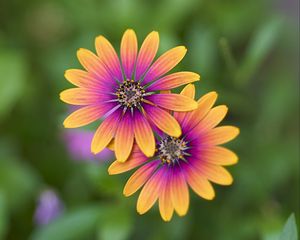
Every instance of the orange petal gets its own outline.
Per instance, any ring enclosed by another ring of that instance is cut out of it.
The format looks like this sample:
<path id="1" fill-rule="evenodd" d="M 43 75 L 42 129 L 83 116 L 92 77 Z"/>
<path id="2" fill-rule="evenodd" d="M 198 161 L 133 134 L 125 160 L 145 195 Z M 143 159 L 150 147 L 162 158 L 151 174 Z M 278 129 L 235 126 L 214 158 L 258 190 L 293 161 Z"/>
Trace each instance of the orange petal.
<path id="1" fill-rule="evenodd" d="M 175 111 L 188 111 L 195 110 L 198 106 L 197 102 L 195 101 L 191 98 L 178 94 L 174 94 L 170 93 L 172 94 L 154 94 L 148 97 L 147 99 L 157 105 L 166 109 L 172 110 Z"/>
<path id="2" fill-rule="evenodd" d="M 96 131 L 91 144 L 91 151 L 95 154 L 96 154 L 102 151 L 110 142 L 114 136 L 119 123 L 120 116 L 120 112 L 116 112 L 114 113 L 113 113 L 104 120 L 101 124 Z"/>
<path id="3" fill-rule="evenodd" d="M 194 84 L 189 84 L 185 86 L 181 92 L 180 95 L 182 95 L 190 98 L 193 99 L 195 98 L 195 88 Z M 181 123 L 185 117 L 187 113 L 188 112 L 174 112 L 174 116 L 179 123 Z"/>
<path id="4" fill-rule="evenodd" d="M 148 72 L 147 72 L 143 81 L 143 84 L 147 84 L 152 81 L 160 77 L 169 71 L 173 68 L 182 60 L 186 53 L 187 49 L 183 46 L 180 46 L 173 48 L 166 52 L 157 59 L 150 68 Z"/>
<path id="5" fill-rule="evenodd" d="M 146 164 L 138 169 L 128 180 L 124 188 L 123 193 L 127 197 L 133 194 L 141 188 L 150 177 L 153 173 L 157 167 L 159 165 L 160 161 L 153 161 L 151 162 Z"/>
<path id="6" fill-rule="evenodd" d="M 229 126 L 221 126 L 223 127 L 219 127 L 212 129 L 203 135 L 201 137 L 202 141 L 204 145 L 219 145 L 230 141 L 236 137 L 239 133 L 239 129 L 237 127 Z"/>
<path id="7" fill-rule="evenodd" d="M 153 31 L 146 37 L 142 45 L 137 58 L 136 71 L 135 77 L 138 81 L 139 80 L 148 68 L 152 62 L 157 52 L 159 44 L 159 36 L 158 32 L 154 31 Z"/>
<path id="8" fill-rule="evenodd" d="M 117 161 L 121 162 L 125 162 L 128 158 L 131 152 L 133 145 L 134 137 L 134 133 L 130 115 L 126 113 L 121 121 L 117 130 L 115 138 L 115 152 L 117 160 Z"/>
<path id="9" fill-rule="evenodd" d="M 228 149 L 223 147 L 218 146 L 214 146 L 209 148 L 204 148 L 201 152 L 201 160 L 202 160 L 209 163 L 217 165 L 232 165 L 237 163 L 238 161 L 238 157 L 235 153 Z"/>
<path id="10" fill-rule="evenodd" d="M 161 216 L 164 221 L 170 221 L 173 215 L 174 209 L 171 199 L 171 189 L 169 179 L 165 179 L 167 180 L 164 184 L 162 188 L 161 193 L 159 197 L 159 208 Z"/>
<path id="11" fill-rule="evenodd" d="M 124 71 L 125 75 L 128 79 L 132 79 L 132 75 L 134 70 L 135 63 L 137 55 L 138 47 L 137 38 L 135 32 L 131 29 L 127 29 L 129 30 L 126 30 L 122 38 L 121 43 L 121 48 L 120 48 L 122 64 Z"/>
<path id="12" fill-rule="evenodd" d="M 145 213 L 153 206 L 161 192 L 161 188 L 163 181 L 161 181 L 162 178 L 165 171 L 162 170 L 165 168 L 160 168 L 151 177 L 147 182 L 143 188 L 138 198 L 137 205 L 137 210 L 139 214 L 143 214 Z"/>
<path id="13" fill-rule="evenodd" d="M 135 146 L 134 146 L 131 154 L 127 160 L 126 162 L 122 163 L 115 161 L 111 164 L 108 170 L 108 171 L 110 175 L 122 173 L 130 170 L 146 162 L 148 159 L 140 150 L 136 151 L 135 150 Z"/>
<path id="14" fill-rule="evenodd" d="M 189 205 L 189 196 L 188 187 L 185 180 L 184 176 L 180 170 L 173 170 L 173 172 L 171 180 L 171 197 L 175 210 L 178 214 L 179 216 L 183 216 L 187 213 Z"/>
<path id="15" fill-rule="evenodd" d="M 95 41 L 95 45 L 97 53 L 97 54 L 102 61 L 107 67 L 110 73 L 120 81 L 123 79 L 122 72 L 119 59 L 113 47 L 109 41 L 103 36 L 98 36 Z"/>
<path id="16" fill-rule="evenodd" d="M 211 184 L 205 177 L 192 167 L 187 165 L 184 166 L 186 166 L 185 171 L 186 172 L 185 176 L 187 181 L 189 185 L 193 190 L 193 191 L 201 197 L 208 200 L 212 200 L 215 196 L 215 193 L 213 188 Z"/>
<path id="17" fill-rule="evenodd" d="M 177 73 L 170 74 L 163 77 L 156 81 L 151 85 L 149 86 L 148 91 L 167 90 L 179 87 L 180 86 L 200 80 L 200 75 L 197 74 L 193 72 L 175 72 Z"/>
<path id="18" fill-rule="evenodd" d="M 200 122 L 194 129 L 193 131 L 197 131 L 198 133 L 207 131 L 208 130 L 213 128 L 219 124 L 224 118 L 226 115 L 228 111 L 228 109 L 225 105 L 221 105 L 211 109 L 209 112 Z"/>
<path id="19" fill-rule="evenodd" d="M 97 90 L 80 88 L 72 88 L 62 91 L 60 94 L 60 99 L 65 102 L 69 104 L 76 105 L 88 105 L 100 103 L 108 99 L 108 96 L 100 93 Z"/>
<path id="20" fill-rule="evenodd" d="M 194 111 L 186 113 L 186 114 L 183 120 L 181 123 L 182 128 L 187 129 L 193 129 L 203 118 L 209 111 L 211 109 L 215 102 L 217 98 L 217 93 L 215 92 L 211 92 L 201 97 L 198 101 L 198 108 Z"/>
<path id="21" fill-rule="evenodd" d="M 107 81 L 113 82 L 113 80 L 106 70 L 104 65 L 96 55 L 90 51 L 82 48 L 77 51 L 77 56 L 82 66 L 89 72 L 101 78 L 101 80 L 108 82 Z"/>
<path id="22" fill-rule="evenodd" d="M 202 172 L 201 173 L 211 181 L 218 184 L 223 185 L 231 185 L 233 181 L 233 179 L 231 175 L 224 167 L 207 163 L 201 163 L 200 165 L 199 163 L 198 170 Z"/>
<path id="23" fill-rule="evenodd" d="M 140 112 L 136 112 L 136 114 L 134 117 L 134 122 L 133 127 L 134 125 L 134 132 L 136 141 L 138 145 L 142 151 L 147 157 L 151 157 L 154 155 L 155 149 L 155 140 L 154 135 L 152 129 L 150 125 L 146 119 Z"/>
<path id="24" fill-rule="evenodd" d="M 75 111 L 66 118 L 63 123 L 65 128 L 75 128 L 87 125 L 99 119 L 105 114 L 108 109 L 102 106 L 98 105 L 91 105 L 93 106 L 88 106 L 80 108 L 80 109 Z"/>
<path id="25" fill-rule="evenodd" d="M 147 105 L 145 106 L 144 106 L 147 116 L 159 129 L 171 136 L 178 137 L 181 135 L 181 130 L 180 126 L 173 116 L 172 116 L 167 112 L 157 107 L 149 106 L 151 105 Z"/>
<path id="26" fill-rule="evenodd" d="M 103 84 L 90 74 L 88 72 L 78 69 L 70 69 L 66 71 L 64 76 L 68 81 L 77 86 L 82 88 L 86 88 L 101 89 L 102 84 Z"/>

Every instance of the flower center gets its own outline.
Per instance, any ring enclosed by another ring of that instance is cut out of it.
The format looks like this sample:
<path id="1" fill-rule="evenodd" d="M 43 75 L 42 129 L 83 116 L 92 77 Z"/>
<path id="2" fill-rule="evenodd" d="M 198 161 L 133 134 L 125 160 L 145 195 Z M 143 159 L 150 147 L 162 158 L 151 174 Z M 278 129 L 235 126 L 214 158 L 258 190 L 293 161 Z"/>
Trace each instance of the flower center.
<path id="1" fill-rule="evenodd" d="M 168 165 L 173 164 L 173 165 L 177 163 L 181 160 L 186 161 L 185 156 L 189 155 L 187 152 L 188 147 L 187 146 L 187 142 L 179 138 L 171 137 L 169 136 L 163 139 L 162 139 L 158 145 L 158 154 L 162 162 L 163 163 L 167 163 Z"/>
<path id="2" fill-rule="evenodd" d="M 145 91 L 141 85 L 140 87 L 140 83 L 133 80 L 126 79 L 121 85 L 120 85 L 116 92 L 117 97 L 120 104 L 126 107 L 133 108 L 131 107 L 136 107 L 140 106 L 142 99 L 143 101 L 143 96 L 145 95 Z"/>

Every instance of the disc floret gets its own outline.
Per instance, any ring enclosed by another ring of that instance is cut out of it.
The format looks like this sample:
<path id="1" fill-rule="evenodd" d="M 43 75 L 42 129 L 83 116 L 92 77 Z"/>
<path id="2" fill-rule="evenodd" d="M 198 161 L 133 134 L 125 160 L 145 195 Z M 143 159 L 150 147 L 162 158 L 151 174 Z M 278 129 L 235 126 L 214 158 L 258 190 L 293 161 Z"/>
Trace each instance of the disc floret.
<path id="1" fill-rule="evenodd" d="M 141 86 L 139 82 L 134 82 L 136 81 L 127 79 L 121 84 L 120 85 L 116 92 L 117 98 L 119 103 L 125 107 L 130 108 L 135 107 L 139 107 L 145 95 L 145 91 L 143 87 Z"/>
<path id="2" fill-rule="evenodd" d="M 186 161 L 185 157 L 189 155 L 187 152 L 188 149 L 187 142 L 182 139 L 174 137 L 168 136 L 167 136 L 160 141 L 157 148 L 159 156 L 163 164 L 173 165 L 177 163 L 181 160 Z"/>

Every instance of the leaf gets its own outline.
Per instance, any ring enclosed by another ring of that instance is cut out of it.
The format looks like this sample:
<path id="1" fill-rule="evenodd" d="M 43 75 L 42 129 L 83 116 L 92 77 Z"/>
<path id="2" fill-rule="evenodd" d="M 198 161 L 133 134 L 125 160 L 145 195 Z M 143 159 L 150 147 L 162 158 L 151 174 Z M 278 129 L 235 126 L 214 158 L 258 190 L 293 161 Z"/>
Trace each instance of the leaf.
<path id="1" fill-rule="evenodd" d="M 21 160 L 14 154 L 9 152 L 10 145 L 5 143 L 4 141 L 0 141 L 0 188 L 6 198 L 6 202 L 7 208 L 17 210 L 23 208 L 33 197 L 34 193 L 38 186 L 38 178 L 34 170 L 28 164 Z"/>
<path id="2" fill-rule="evenodd" d="M 25 60 L 23 56 L 20 52 L 10 50 L 0 51 L 0 76 L 1 74 L 0 83 L 0 120 L 12 109 L 14 105 L 20 98 L 23 92 L 25 85 L 25 78 L 27 69 Z"/>
<path id="3" fill-rule="evenodd" d="M 286 222 L 284 227 L 280 235 L 279 240 L 298 240 L 298 236 L 296 222 L 294 213 L 292 213 Z"/>
<path id="4" fill-rule="evenodd" d="M 130 214 L 128 207 L 124 206 L 124 204 L 119 204 L 116 206 L 114 205 L 109 208 L 105 209 L 107 211 L 100 224 L 99 229 L 98 239 L 101 240 L 124 240 L 128 239 L 129 236 L 132 230 L 132 217 Z"/>
<path id="5" fill-rule="evenodd" d="M 92 233 L 95 231 L 100 215 L 102 214 L 103 206 L 88 206 L 78 210 L 75 210 L 60 217 L 56 220 L 49 224 L 37 230 L 33 235 L 31 239 L 36 240 L 68 240 L 79 239 Z"/>
<path id="6" fill-rule="evenodd" d="M 3 193 L 0 188 L 0 239 L 5 239 L 5 235 L 7 230 L 8 220 L 6 204 L 5 197 Z"/>
<path id="7" fill-rule="evenodd" d="M 261 26 L 250 41 L 247 51 L 242 64 L 238 70 L 236 80 L 238 84 L 242 86 L 248 83 L 248 82 L 253 76 L 272 49 L 276 41 L 280 31 L 282 22 L 281 19 L 275 18 Z"/>

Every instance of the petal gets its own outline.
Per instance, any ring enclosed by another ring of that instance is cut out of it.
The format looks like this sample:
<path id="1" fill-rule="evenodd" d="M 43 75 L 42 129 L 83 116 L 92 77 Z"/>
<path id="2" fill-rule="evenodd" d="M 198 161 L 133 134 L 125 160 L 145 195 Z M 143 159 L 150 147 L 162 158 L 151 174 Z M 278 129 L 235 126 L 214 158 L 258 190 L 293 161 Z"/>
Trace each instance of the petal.
<path id="1" fill-rule="evenodd" d="M 182 60 L 186 53 L 187 49 L 183 46 L 180 46 L 173 48 L 166 52 L 157 59 L 150 68 L 148 72 L 147 72 L 143 81 L 143 85 L 150 83 L 150 82 L 155 80 L 165 74 L 173 68 Z"/>
<path id="2" fill-rule="evenodd" d="M 129 30 L 126 30 L 122 38 L 121 43 L 121 48 L 120 48 L 122 64 L 126 78 L 128 79 L 132 79 L 132 75 L 134 70 L 135 63 L 137 55 L 138 47 L 137 38 L 135 32 L 131 29 L 127 29 Z"/>
<path id="3" fill-rule="evenodd" d="M 171 197 L 175 210 L 178 214 L 179 216 L 183 216 L 187 213 L 189 205 L 189 196 L 188 187 L 185 179 L 181 169 L 173 169 L 173 171 L 171 181 Z"/>
<path id="4" fill-rule="evenodd" d="M 205 148 L 202 150 L 201 151 L 201 160 L 205 161 L 205 162 L 217 165 L 232 165 L 237 163 L 238 161 L 238 157 L 235 153 L 228 149 L 223 147 L 217 146 L 212 146 L 214 147 Z"/>
<path id="5" fill-rule="evenodd" d="M 101 118 L 109 109 L 106 107 L 102 105 L 93 105 L 89 106 L 83 107 L 78 110 L 75 111 L 66 118 L 63 123 L 65 128 L 75 128 L 87 125 Z"/>
<path id="6" fill-rule="evenodd" d="M 147 157 L 151 157 L 154 155 L 155 149 L 155 140 L 153 132 L 151 127 L 146 118 L 138 111 L 136 111 L 134 118 L 134 124 L 133 122 L 135 138 L 138 145 L 142 151 Z"/>
<path id="7" fill-rule="evenodd" d="M 95 154 L 96 154 L 102 151 L 110 142 L 114 136 L 119 123 L 120 117 L 120 112 L 116 111 L 106 118 L 101 124 L 96 131 L 91 144 L 91 151 Z"/>
<path id="8" fill-rule="evenodd" d="M 89 73 L 85 71 L 78 69 L 70 69 L 66 71 L 64 76 L 68 81 L 77 86 L 83 88 L 101 89 L 103 89 L 103 83 L 102 83 L 95 77 L 94 77 Z"/>
<path id="9" fill-rule="evenodd" d="M 188 111 L 195 110 L 198 106 L 197 102 L 190 98 L 179 94 L 154 94 L 147 97 L 147 101 L 148 100 L 159 106 L 164 108 L 167 109 L 175 111 Z"/>
<path id="10" fill-rule="evenodd" d="M 138 169 L 128 180 L 124 188 L 123 193 L 126 197 L 127 197 L 133 194 L 141 188 L 150 177 L 157 168 L 157 167 L 160 163 L 159 159 L 146 164 Z"/>
<path id="11" fill-rule="evenodd" d="M 181 95 L 188 97 L 192 99 L 194 99 L 195 95 L 195 88 L 194 84 L 189 84 L 187 85 L 183 88 L 183 89 L 180 94 Z M 181 123 L 185 117 L 188 112 L 174 112 L 174 116 L 179 123 Z"/>
<path id="12" fill-rule="evenodd" d="M 120 81 L 123 79 L 122 72 L 119 59 L 117 54 L 110 42 L 103 36 L 98 36 L 95 41 L 95 45 L 98 57 L 103 61 L 109 72 L 113 75 L 113 77 L 119 80 Z"/>
<path id="13" fill-rule="evenodd" d="M 228 109 L 225 105 L 222 105 L 215 107 L 209 111 L 209 112 L 198 124 L 189 134 L 190 135 L 194 135 L 199 136 L 200 133 L 203 133 L 213 128 L 219 124 L 224 118 L 225 117 L 228 110 Z"/>
<path id="14" fill-rule="evenodd" d="M 77 51 L 77 56 L 81 64 L 88 72 L 101 79 L 101 81 L 103 81 L 107 83 L 113 83 L 115 82 L 107 71 L 104 65 L 101 61 L 95 54 L 90 51 L 82 48 Z"/>
<path id="15" fill-rule="evenodd" d="M 158 32 L 154 31 L 153 31 L 146 37 L 142 45 L 138 55 L 137 60 L 135 78 L 138 81 L 149 67 L 153 60 L 157 52 L 159 44 L 159 36 Z"/>
<path id="16" fill-rule="evenodd" d="M 167 90 L 179 87 L 180 86 L 200 80 L 200 75 L 197 74 L 192 72 L 178 72 L 171 74 L 161 78 L 153 83 L 153 84 L 149 86 L 148 91 Z"/>
<path id="17" fill-rule="evenodd" d="M 227 106 L 223 105 L 221 105 L 211 109 L 209 112 L 198 125 L 201 125 L 201 129 L 204 131 L 205 129 L 209 129 L 213 128 L 219 124 L 224 118 L 226 115 L 228 111 L 228 110 Z"/>
<path id="18" fill-rule="evenodd" d="M 209 111 L 211 109 L 215 102 L 217 98 L 217 93 L 215 92 L 211 92 L 201 97 L 198 101 L 198 108 L 194 111 L 186 113 L 185 117 L 184 118 L 181 122 L 181 125 L 184 130 L 185 128 L 185 131 L 191 131 L 203 118 Z"/>
<path id="19" fill-rule="evenodd" d="M 201 162 L 197 165 L 198 172 L 199 171 L 200 171 L 202 175 L 203 175 L 211 181 L 218 184 L 223 185 L 231 185 L 233 181 L 233 179 L 231 175 L 224 167 L 212 164 Z"/>
<path id="20" fill-rule="evenodd" d="M 161 192 L 161 187 L 163 183 L 162 178 L 165 173 L 165 168 L 159 168 L 151 177 L 147 182 L 143 188 L 138 198 L 137 205 L 137 210 L 139 214 L 143 214 L 146 212 L 153 206 Z"/>
<path id="21" fill-rule="evenodd" d="M 161 193 L 159 197 L 159 208 L 161 216 L 162 217 L 164 221 L 170 221 L 173 215 L 174 209 L 171 199 L 171 192 L 170 179 L 170 174 L 166 174 L 165 179 L 166 179 L 162 187 Z"/>
<path id="22" fill-rule="evenodd" d="M 125 114 L 122 119 L 117 130 L 115 138 L 115 152 L 117 160 L 117 161 L 121 162 L 125 162 L 128 158 L 131 152 L 133 146 L 134 138 L 133 122 L 129 114 Z"/>
<path id="23" fill-rule="evenodd" d="M 236 137 L 239 133 L 239 129 L 237 127 L 229 126 L 221 126 L 223 127 L 218 127 L 211 130 L 205 133 L 201 136 L 201 144 L 204 145 L 219 145 L 230 141 Z"/>
<path id="24" fill-rule="evenodd" d="M 111 164 L 108 170 L 108 171 L 110 175 L 122 173 L 130 170 L 145 163 L 148 159 L 140 150 L 139 148 L 137 152 L 135 149 L 135 146 L 134 146 L 131 154 L 127 160 L 126 162 L 122 163 L 115 161 Z"/>
<path id="25" fill-rule="evenodd" d="M 215 196 L 215 193 L 213 188 L 210 182 L 201 174 L 190 165 L 188 164 L 186 164 L 184 168 L 185 172 L 185 177 L 189 185 L 193 190 L 193 191 L 201 197 L 208 200 L 212 200 Z"/>
<path id="26" fill-rule="evenodd" d="M 110 96 L 106 94 L 103 94 L 96 90 L 91 89 L 77 88 L 72 88 L 62 91 L 60 94 L 60 99 L 66 103 L 74 105 L 88 105 L 100 103 L 104 101 L 110 100 Z"/>
<path id="27" fill-rule="evenodd" d="M 154 107 L 147 104 L 144 107 L 146 115 L 152 122 L 154 124 L 161 130 L 171 136 L 178 137 L 181 135 L 181 130 L 180 126 L 173 116 L 172 116 L 167 112 L 164 110 L 157 107 Z"/>

